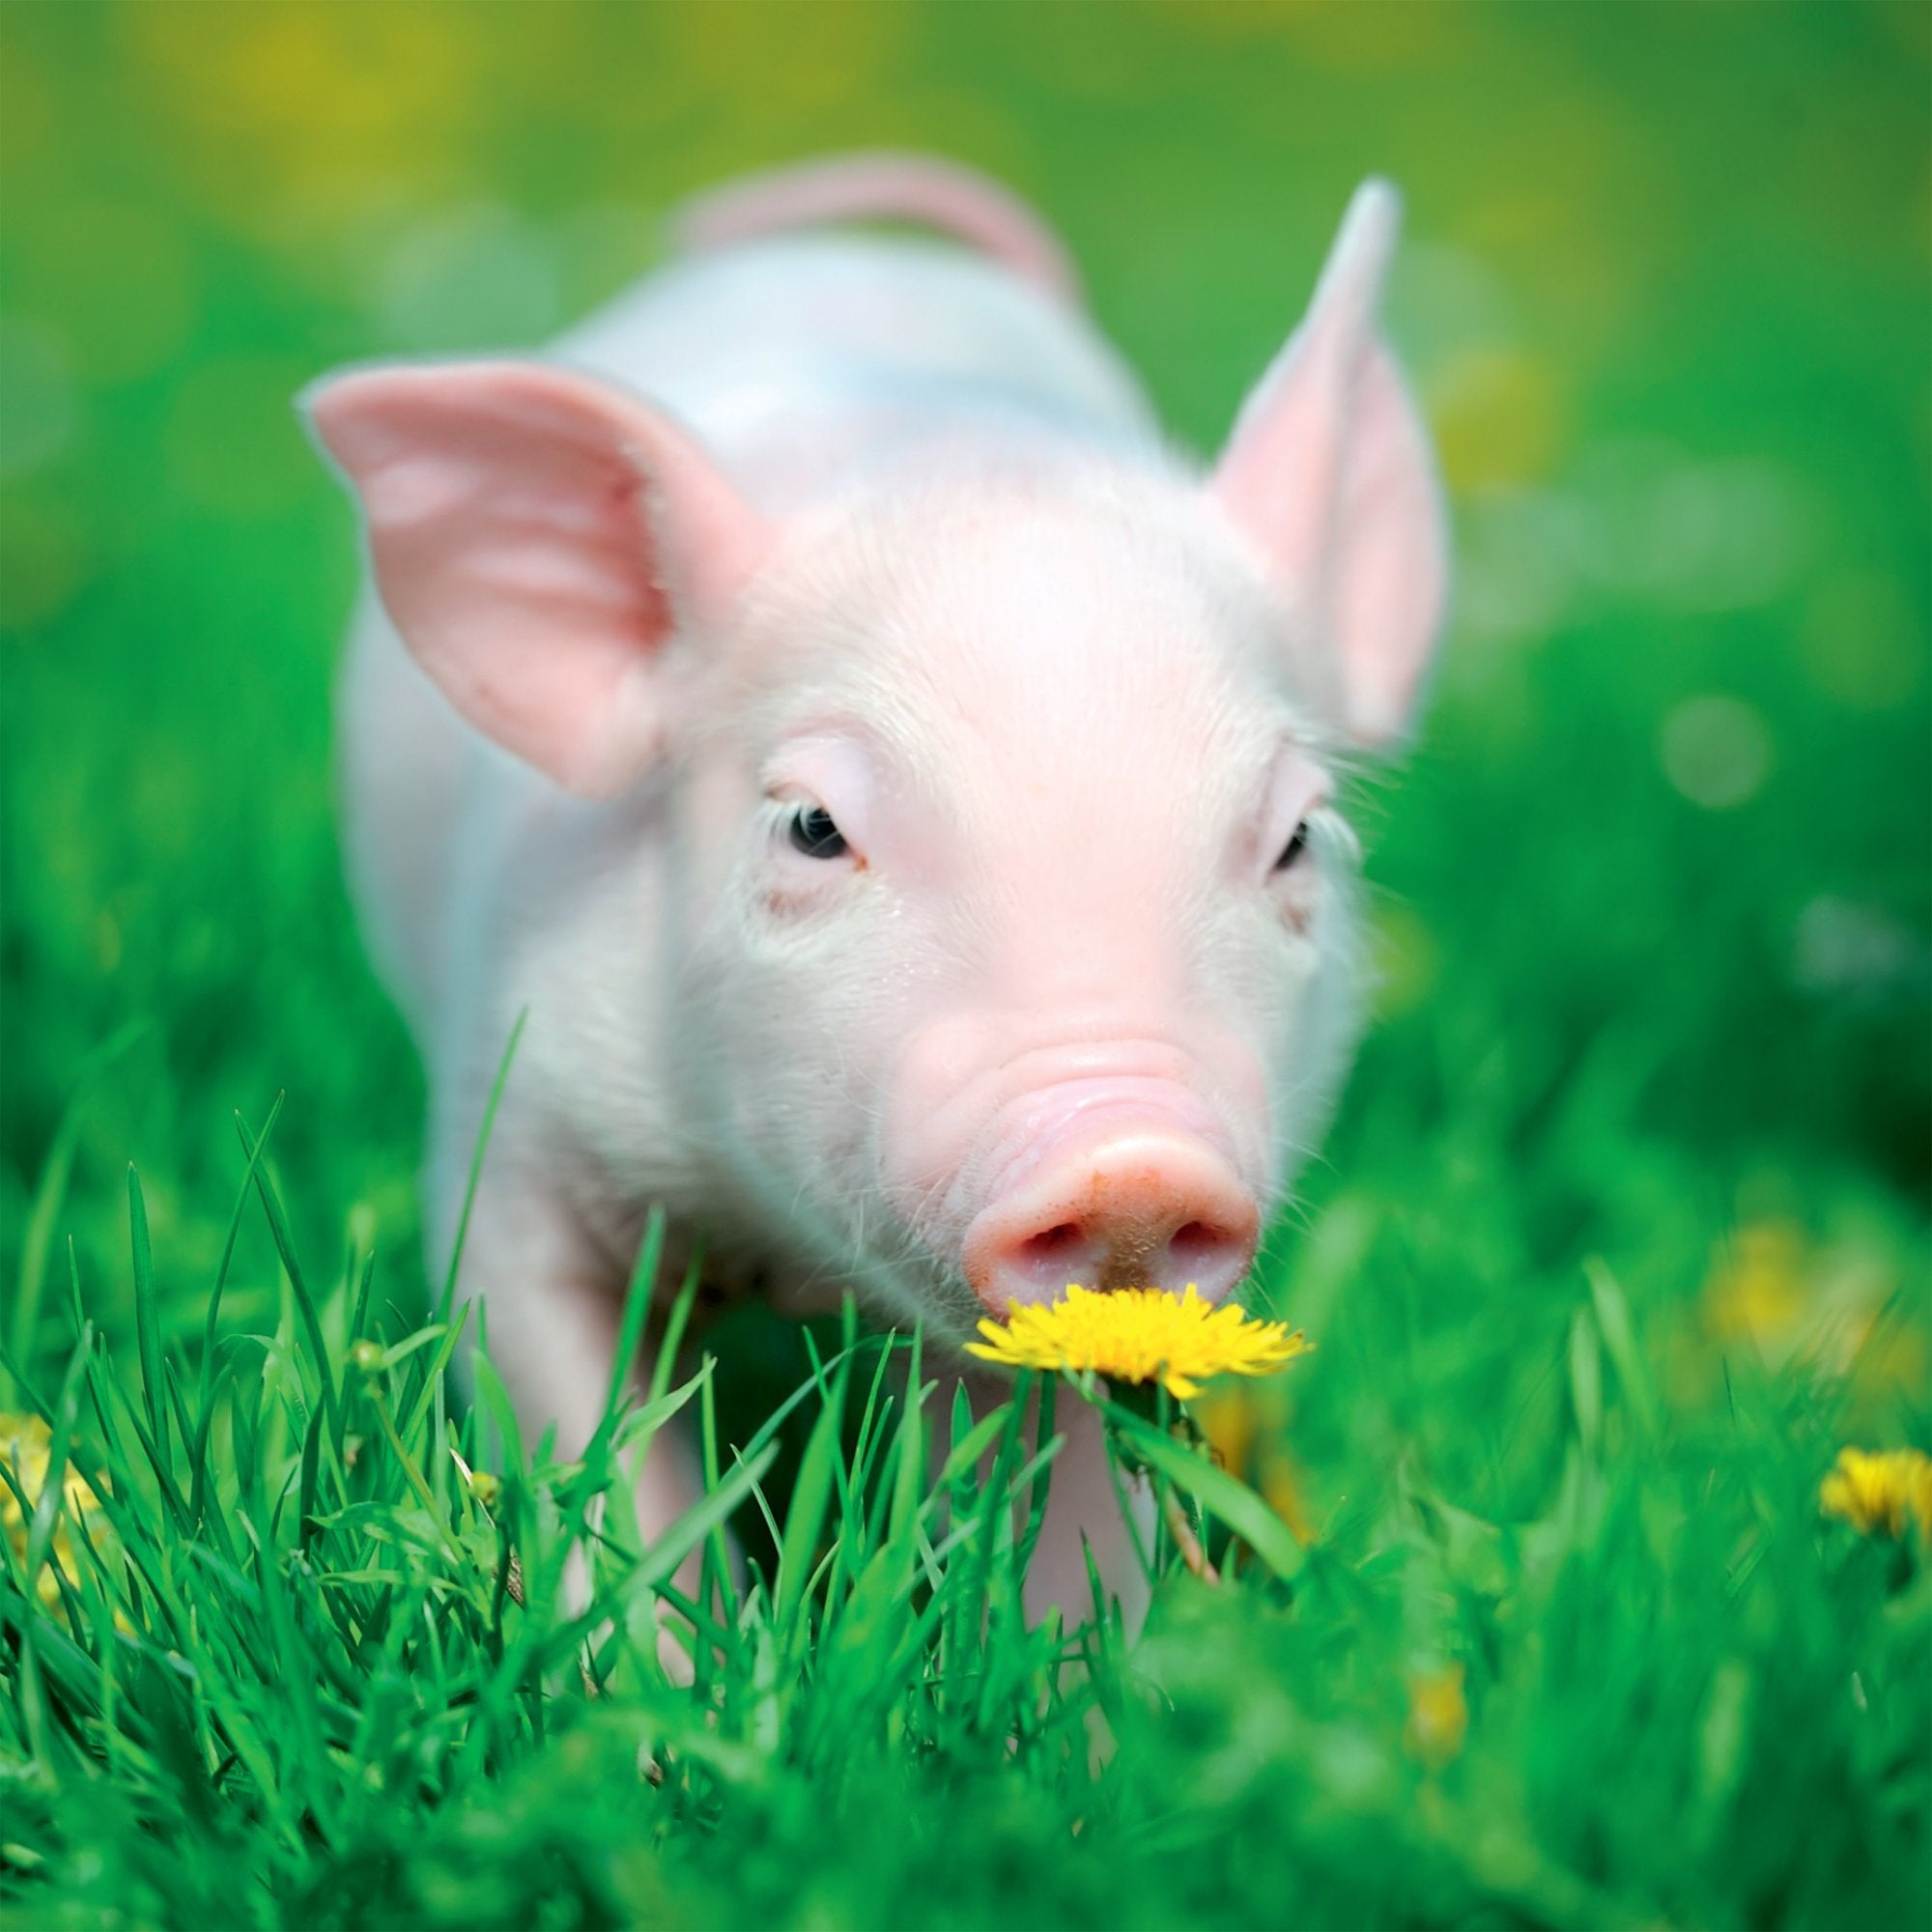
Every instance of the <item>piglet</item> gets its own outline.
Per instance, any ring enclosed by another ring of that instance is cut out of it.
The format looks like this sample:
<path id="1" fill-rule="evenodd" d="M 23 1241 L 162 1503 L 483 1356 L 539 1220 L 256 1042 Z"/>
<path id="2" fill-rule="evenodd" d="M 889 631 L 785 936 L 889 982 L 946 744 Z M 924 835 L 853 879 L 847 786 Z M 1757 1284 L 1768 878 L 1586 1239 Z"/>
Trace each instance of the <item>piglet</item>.
<path id="1" fill-rule="evenodd" d="M 1083 313 L 1065 250 L 1022 204 L 970 171 L 923 157 L 862 155 L 729 185 L 686 212 L 676 257 L 535 358 L 368 366 L 323 380 L 305 398 L 315 433 L 360 502 L 373 589 L 355 627 L 341 702 L 346 850 L 370 949 L 419 1038 L 431 1083 L 427 1179 L 434 1265 L 444 1265 L 487 1095 L 517 1015 L 528 1011 L 461 1261 L 462 1293 L 486 1299 L 493 1352 L 526 1419 L 582 1443 L 608 1385 L 619 1298 L 652 1203 L 712 1256 L 715 1278 L 790 1302 L 853 1289 L 879 1318 L 957 1345 L 980 1317 L 1081 1284 L 1236 1290 L 1352 1049 L 1360 987 L 1351 838 L 1332 801 L 1337 762 L 1402 737 L 1442 619 L 1446 524 L 1425 427 L 1375 323 L 1399 201 L 1379 181 L 1355 194 L 1305 319 L 1250 396 L 1206 471 L 1167 444 L 1135 380 Z M 1077 1419 L 1059 1469 L 1031 1597 L 1086 1611 L 1082 1531 L 1105 1553 L 1122 1540 L 1096 1430 Z M 696 1480 L 689 1455 L 653 1455 L 638 1503 L 647 1531 L 689 1503 Z M 880 218 L 932 229 L 928 238 L 863 231 Z"/>

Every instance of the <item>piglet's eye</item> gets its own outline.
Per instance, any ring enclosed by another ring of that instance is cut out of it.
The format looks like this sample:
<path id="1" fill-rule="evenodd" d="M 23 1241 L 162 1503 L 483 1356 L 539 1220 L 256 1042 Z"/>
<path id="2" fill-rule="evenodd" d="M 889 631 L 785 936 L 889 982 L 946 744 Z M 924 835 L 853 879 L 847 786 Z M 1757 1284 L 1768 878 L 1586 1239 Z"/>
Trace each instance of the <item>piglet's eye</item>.
<path id="1" fill-rule="evenodd" d="M 847 842 L 829 813 L 820 806 L 802 806 L 793 812 L 787 828 L 788 840 L 795 850 L 812 859 L 829 860 L 843 856 L 848 850 Z"/>
<path id="2" fill-rule="evenodd" d="M 1302 820 L 1296 827 L 1274 864 L 1273 870 L 1278 873 L 1287 871 L 1294 866 L 1307 849 L 1309 830 L 1307 820 Z"/>

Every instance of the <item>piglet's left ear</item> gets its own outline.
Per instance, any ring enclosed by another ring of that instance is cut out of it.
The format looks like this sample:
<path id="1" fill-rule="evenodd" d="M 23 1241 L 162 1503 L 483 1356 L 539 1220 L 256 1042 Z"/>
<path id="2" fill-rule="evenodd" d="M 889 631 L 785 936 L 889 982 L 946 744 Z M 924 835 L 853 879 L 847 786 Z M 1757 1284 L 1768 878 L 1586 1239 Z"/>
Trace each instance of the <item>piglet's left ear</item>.
<path id="1" fill-rule="evenodd" d="M 1384 744 L 1404 734 L 1442 622 L 1447 596 L 1448 526 L 1428 435 L 1399 370 L 1376 328 L 1376 308 L 1400 222 L 1400 199 L 1388 183 L 1371 180 L 1355 193 L 1305 320 L 1244 405 L 1210 484 L 1213 497 L 1311 625 L 1345 729 L 1361 744 Z"/>
<path id="2" fill-rule="evenodd" d="M 667 751 L 674 726 L 666 659 L 673 637 L 703 636 L 725 618 L 765 559 L 773 533 L 693 438 L 660 410 L 593 379 L 536 363 L 488 361 L 364 369 L 324 380 L 303 397 L 316 434 L 361 501 L 376 586 L 403 642 L 460 712 L 483 733 L 575 793 L 604 797 L 627 789 Z"/>

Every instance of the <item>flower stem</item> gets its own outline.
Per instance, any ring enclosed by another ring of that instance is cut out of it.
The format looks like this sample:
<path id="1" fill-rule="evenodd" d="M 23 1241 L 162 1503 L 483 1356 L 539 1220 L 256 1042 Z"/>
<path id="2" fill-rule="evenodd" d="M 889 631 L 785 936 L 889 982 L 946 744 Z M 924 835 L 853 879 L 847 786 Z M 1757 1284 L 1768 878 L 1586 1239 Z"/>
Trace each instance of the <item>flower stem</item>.
<path id="1" fill-rule="evenodd" d="M 1218 1572 L 1207 1555 L 1178 1493 L 1171 1488 L 1162 1486 L 1162 1509 L 1165 1525 L 1190 1573 L 1208 1586 L 1218 1586 L 1221 1579 Z"/>

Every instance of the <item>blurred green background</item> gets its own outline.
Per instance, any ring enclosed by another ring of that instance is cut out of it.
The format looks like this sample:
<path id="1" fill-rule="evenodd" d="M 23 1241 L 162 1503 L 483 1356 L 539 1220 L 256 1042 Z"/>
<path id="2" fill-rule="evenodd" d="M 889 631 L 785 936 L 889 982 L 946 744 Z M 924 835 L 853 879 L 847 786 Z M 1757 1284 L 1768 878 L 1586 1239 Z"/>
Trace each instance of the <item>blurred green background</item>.
<path id="1" fill-rule="evenodd" d="M 128 1305 L 121 1168 L 141 1163 L 161 1269 L 193 1325 L 240 1173 L 230 1118 L 291 1095 L 275 1150 L 300 1240 L 321 1257 L 374 1236 L 398 1303 L 415 1294 L 416 1065 L 363 962 L 338 876 L 330 800 L 330 673 L 355 576 L 350 513 L 298 434 L 291 394 L 345 358 L 532 345 L 649 266 L 665 210 L 731 172 L 857 144 L 929 146 L 1005 176 L 1065 230 L 1098 309 L 1184 440 L 1208 450 L 1300 309 L 1348 192 L 1371 169 L 1404 185 L 1410 215 L 1390 318 L 1440 440 L 1459 527 L 1457 613 L 1431 720 L 1414 756 L 1361 799 L 1383 974 L 1378 1026 L 1302 1208 L 1272 1252 L 1268 1290 L 1321 1340 L 1277 1492 L 1319 1514 L 1410 1445 L 1492 1510 L 1547 1480 L 1550 1361 L 1594 1253 L 1651 1313 L 1668 1387 L 1708 1397 L 1729 1351 L 1848 1363 L 1884 1305 L 1904 1313 L 1859 1361 L 1875 1430 L 1922 1429 L 1932 1072 L 1932 719 L 1927 705 L 1932 11 L 1921 5 L 986 4 L 71 3 L 0 9 L 0 600 L 5 700 L 0 1290 L 13 1298 L 65 1278 L 64 1237 L 109 1325 Z M 276 1294 L 266 1244 L 245 1249 L 234 1319 Z"/>

